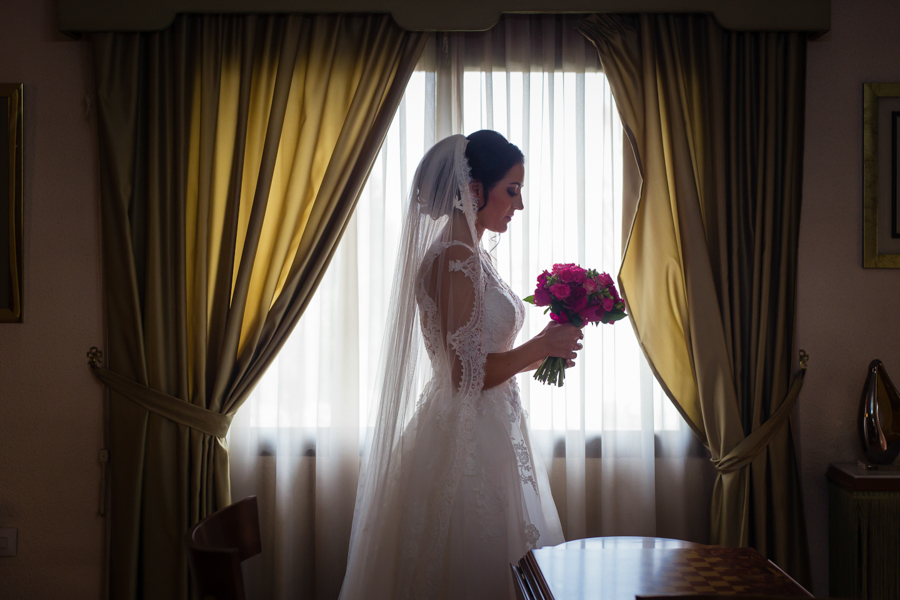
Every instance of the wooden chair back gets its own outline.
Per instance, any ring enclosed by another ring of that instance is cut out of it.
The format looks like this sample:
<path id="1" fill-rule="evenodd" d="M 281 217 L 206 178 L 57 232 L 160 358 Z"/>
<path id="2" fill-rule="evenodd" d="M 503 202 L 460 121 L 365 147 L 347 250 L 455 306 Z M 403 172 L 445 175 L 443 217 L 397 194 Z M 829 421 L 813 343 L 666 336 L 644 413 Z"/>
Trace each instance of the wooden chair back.
<path id="1" fill-rule="evenodd" d="M 184 539 L 188 554 L 190 572 L 196 597 L 202 600 L 246 600 L 241 562 L 261 552 L 261 545 L 257 501 L 254 495 L 211 514 L 189 530 Z"/>
<path id="2" fill-rule="evenodd" d="M 517 600 L 533 600 L 533 597 L 528 587 L 524 576 L 516 565 L 510 563 L 511 572 L 516 599 Z"/>

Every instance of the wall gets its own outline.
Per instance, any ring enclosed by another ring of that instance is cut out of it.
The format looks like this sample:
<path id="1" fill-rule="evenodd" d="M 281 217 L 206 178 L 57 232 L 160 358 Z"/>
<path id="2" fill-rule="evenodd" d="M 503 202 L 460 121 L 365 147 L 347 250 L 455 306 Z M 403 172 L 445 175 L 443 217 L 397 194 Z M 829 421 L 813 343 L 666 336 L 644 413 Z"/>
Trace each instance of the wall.
<path id="1" fill-rule="evenodd" d="M 800 239 L 797 344 L 811 354 L 810 365 L 799 401 L 802 469 L 816 595 L 827 594 L 827 486 L 824 474 L 830 462 L 853 462 L 861 456 L 856 431 L 856 411 L 868 364 L 874 357 L 882 360 L 896 382 L 900 375 L 900 271 L 862 269 L 862 83 L 900 81 L 900 45 L 895 28 L 900 21 L 900 3 L 893 0 L 832 0 L 832 32 L 808 45 L 807 101 L 804 191 Z"/>
<path id="2" fill-rule="evenodd" d="M 91 378 L 85 355 L 90 346 L 103 344 L 95 121 L 87 115 L 89 45 L 56 33 L 55 1 L 37 0 L 26 2 L 0 2 L 0 81 L 25 83 L 24 161 L 25 175 L 24 217 L 25 323 L 0 325 L 0 527 L 18 527 L 18 556 L 0 558 L 0 599 L 97 599 L 101 597 L 103 520 L 97 516 L 100 478 L 98 454 L 102 444 L 102 388 Z"/>

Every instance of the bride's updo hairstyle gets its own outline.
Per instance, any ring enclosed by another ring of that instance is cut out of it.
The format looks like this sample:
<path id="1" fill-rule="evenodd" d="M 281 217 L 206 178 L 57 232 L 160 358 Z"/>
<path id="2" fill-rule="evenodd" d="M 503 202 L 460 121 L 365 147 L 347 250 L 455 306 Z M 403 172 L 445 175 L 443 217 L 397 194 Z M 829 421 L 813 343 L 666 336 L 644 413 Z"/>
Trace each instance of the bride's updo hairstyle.
<path id="1" fill-rule="evenodd" d="M 479 210 L 483 209 L 487 204 L 487 198 L 490 192 L 512 167 L 524 162 L 524 155 L 518 147 L 510 142 L 498 132 L 491 130 L 479 130 L 467 136 L 468 143 L 465 149 L 465 154 L 470 170 L 471 180 L 481 183 L 484 191 L 484 204 Z"/>
<path id="2" fill-rule="evenodd" d="M 464 196 L 468 202 L 474 202 L 467 181 L 477 181 L 482 185 L 485 195 L 489 193 L 514 165 L 525 162 L 523 153 L 500 134 L 490 130 L 480 130 L 466 137 L 462 135 L 451 135 L 436 143 L 420 161 L 413 179 L 410 201 L 418 205 L 418 213 L 438 220 L 452 214 L 454 209 L 462 210 Z"/>

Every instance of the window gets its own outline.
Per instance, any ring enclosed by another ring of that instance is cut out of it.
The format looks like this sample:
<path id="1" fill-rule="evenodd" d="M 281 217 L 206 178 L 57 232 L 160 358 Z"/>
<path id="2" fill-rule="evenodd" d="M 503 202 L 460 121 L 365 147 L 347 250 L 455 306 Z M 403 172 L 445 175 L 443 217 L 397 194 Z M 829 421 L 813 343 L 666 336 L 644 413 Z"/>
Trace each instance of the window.
<path id="1" fill-rule="evenodd" d="M 455 115 L 465 134 L 483 128 L 493 128 L 521 147 L 526 156 L 525 210 L 505 235 L 486 235 L 483 244 L 490 249 L 505 280 L 524 297 L 532 292 L 537 273 L 557 262 L 574 262 L 616 274 L 621 256 L 622 131 L 610 89 L 596 59 L 596 52 L 580 39 L 556 45 L 552 61 L 521 58 L 518 70 L 497 69 L 496 60 L 478 60 L 479 46 L 461 41 L 452 48 L 446 38 L 434 41 L 412 77 L 358 205 L 331 266 L 301 322 L 243 410 L 250 412 L 251 426 L 268 430 L 287 428 L 303 430 L 306 449 L 316 445 L 316 431 L 330 427 L 336 410 L 345 424 L 348 411 L 355 413 L 363 437 L 369 398 L 374 388 L 394 261 L 410 181 L 423 152 L 440 137 L 441 111 Z M 677 431 L 684 425 L 681 416 L 665 397 L 643 359 L 628 321 L 612 326 L 588 327 L 578 365 L 560 390 L 536 383 L 528 373 L 518 376 L 532 431 L 549 433 L 582 430 L 586 442 L 606 431 L 664 430 Z M 541 310 L 530 306 L 518 344 L 536 334 L 547 321 Z M 440 107 L 439 89 L 455 89 L 456 106 Z M 442 72 L 439 64 L 448 55 L 470 57 Z"/>
<path id="2" fill-rule="evenodd" d="M 425 150 L 449 133 L 495 129 L 520 146 L 526 157 L 525 207 L 505 234 L 483 239 L 504 278 L 522 297 L 531 294 L 538 273 L 556 262 L 575 262 L 617 274 L 622 246 L 621 210 L 623 139 L 617 111 L 594 49 L 575 30 L 578 17 L 505 16 L 491 32 L 432 37 L 411 80 L 356 209 L 322 283 L 288 342 L 232 424 L 230 435 L 231 473 L 235 498 L 256 493 L 277 546 L 272 563 L 286 564 L 302 554 L 309 574 L 320 567 L 309 545 L 310 526 L 327 533 L 315 541 L 334 556 L 343 553 L 350 526 L 366 429 L 368 404 L 379 372 L 379 358 L 393 268 L 409 183 Z M 533 381 L 530 374 L 518 375 L 534 447 L 549 472 L 552 492 L 567 539 L 601 535 L 655 535 L 700 540 L 692 526 L 708 523 L 708 500 L 714 474 L 704 450 L 656 383 L 635 340 L 629 321 L 613 326 L 588 327 L 578 366 L 559 390 Z M 547 320 L 541 310 L 530 305 L 519 343 L 538 332 Z"/>

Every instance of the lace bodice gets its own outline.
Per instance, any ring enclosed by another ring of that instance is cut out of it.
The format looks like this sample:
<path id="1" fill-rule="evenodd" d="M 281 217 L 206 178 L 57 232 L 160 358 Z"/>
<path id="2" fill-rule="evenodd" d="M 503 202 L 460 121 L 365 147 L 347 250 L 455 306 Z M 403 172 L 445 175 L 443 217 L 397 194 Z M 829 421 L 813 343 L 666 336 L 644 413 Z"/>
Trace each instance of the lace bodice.
<path id="1" fill-rule="evenodd" d="M 488 353 L 501 352 L 511 350 L 524 322 L 525 310 L 525 305 L 501 278 L 494 268 L 490 257 L 486 256 L 482 259 L 484 264 L 485 282 L 484 302 L 485 306 L 484 324 L 485 348 Z"/>
<path id="2" fill-rule="evenodd" d="M 476 279 L 476 273 L 483 273 L 469 322 L 457 331 L 447 332 L 448 339 L 442 339 L 440 320 L 436 299 L 430 296 L 421 276 L 417 288 L 417 300 L 422 316 L 421 323 L 425 346 L 434 369 L 438 375 L 449 369 L 448 361 L 439 350 L 444 345 L 455 350 L 457 354 L 483 355 L 511 350 L 524 321 L 525 308 L 523 303 L 501 278 L 493 265 L 490 255 L 480 247 L 475 250 L 465 246 L 470 253 L 465 260 L 449 260 L 448 271 L 462 273 L 475 284 L 479 283 Z M 463 246 L 463 243 L 436 243 L 426 256 L 423 266 L 423 272 L 439 253 L 454 245 Z M 464 362 L 469 362 L 465 356 L 460 356 Z"/>

